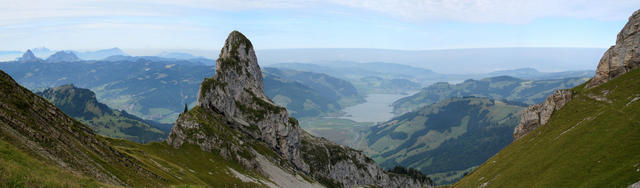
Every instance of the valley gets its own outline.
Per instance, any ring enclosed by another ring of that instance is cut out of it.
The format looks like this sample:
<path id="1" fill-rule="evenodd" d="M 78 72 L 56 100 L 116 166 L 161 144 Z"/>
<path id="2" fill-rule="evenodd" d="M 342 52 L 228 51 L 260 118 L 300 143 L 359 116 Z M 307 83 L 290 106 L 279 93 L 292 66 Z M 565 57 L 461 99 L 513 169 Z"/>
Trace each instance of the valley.
<path id="1" fill-rule="evenodd" d="M 511 140 L 509 131 L 516 126 L 520 111 L 524 105 L 540 101 L 542 97 L 556 89 L 566 88 L 584 82 L 587 78 L 572 78 L 574 72 L 551 74 L 529 73 L 537 76 L 535 80 L 503 76 L 467 80 L 458 84 L 422 82 L 411 72 L 436 74 L 425 70 L 409 71 L 412 67 L 388 63 L 378 63 L 373 66 L 361 66 L 357 64 L 350 64 L 324 69 L 314 69 L 319 65 L 301 64 L 290 66 L 277 65 L 263 69 L 265 94 L 276 104 L 286 107 L 290 115 L 297 118 L 301 128 L 316 136 L 323 137 L 336 143 L 362 150 L 388 170 L 397 165 L 414 168 L 430 176 L 439 185 L 453 183 L 507 144 Z M 199 88 L 197 78 L 216 74 L 206 73 L 217 69 L 197 62 L 178 61 L 153 57 L 130 57 L 116 56 L 102 60 L 63 62 L 43 62 L 36 57 L 24 58 L 19 61 L 0 63 L 0 67 L 19 78 L 18 82 L 23 83 L 34 90 L 47 91 L 46 87 L 67 83 L 88 86 L 96 91 L 94 101 L 105 101 L 105 105 L 122 111 L 115 113 L 143 117 L 133 121 L 148 123 L 147 127 L 157 130 L 158 135 L 153 138 L 138 139 L 131 136 L 143 136 L 140 128 L 133 129 L 120 122 L 127 122 L 101 114 L 94 118 L 74 116 L 88 125 L 100 125 L 92 127 L 98 134 L 140 142 L 165 139 L 173 124 L 166 124 L 181 114 L 185 107 L 190 109 L 197 105 L 195 97 Z M 443 104 L 427 107 L 441 101 L 472 96 L 480 97 L 472 102 L 492 106 L 490 115 L 469 116 L 482 111 L 464 112 L 459 118 L 467 116 L 477 118 L 457 123 L 444 123 L 453 119 L 423 121 L 419 117 L 408 116 L 423 108 L 440 111 Z M 404 135 L 421 141 L 406 140 L 404 146 L 395 140 L 400 133 L 379 132 L 381 127 L 400 122 Z M 438 154 L 443 152 L 452 153 L 461 152 L 468 151 L 456 155 L 474 155 L 470 158 L 443 157 Z M 482 151 L 467 148 L 470 143 L 484 138 Z M 461 77 L 438 74 L 442 79 L 454 81 Z M 70 70 L 92 70 L 84 75 L 75 75 Z M 182 102 L 163 103 L 172 96 L 180 98 Z M 433 132 L 429 132 L 432 126 L 445 126 Z M 417 157 L 429 159 L 428 161 L 416 161 L 412 159 Z M 128 80 L 119 82 L 117 75 Z M 50 70 L 45 74 L 39 71 L 43 69 Z M 429 145 L 428 150 L 417 149 Z M 419 90 L 419 84 L 428 86 Z M 319 73 L 308 70 L 325 70 Z M 52 99 L 54 104 L 63 106 Z M 510 74 L 508 70 L 500 73 Z M 392 157 L 389 152 L 397 153 Z M 399 150 L 390 151 L 391 147 Z M 121 66 L 116 68 L 107 65 Z M 523 70 L 513 70 L 519 73 Z"/>
<path id="2" fill-rule="evenodd" d="M 585 1 L 408 1 L 178 1 L 54 1 L 10 1 L 1 7 L 0 62 L 0 187 L 158 187 L 379 188 L 608 187 L 640 188 L 640 17 L 640 2 L 615 0 L 605 2 Z"/>

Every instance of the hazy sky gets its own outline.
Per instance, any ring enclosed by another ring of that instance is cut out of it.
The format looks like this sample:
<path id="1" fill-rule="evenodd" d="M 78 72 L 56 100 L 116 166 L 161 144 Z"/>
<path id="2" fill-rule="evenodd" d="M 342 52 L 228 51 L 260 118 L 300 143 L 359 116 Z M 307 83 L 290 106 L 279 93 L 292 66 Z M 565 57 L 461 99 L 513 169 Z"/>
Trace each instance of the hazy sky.
<path id="1" fill-rule="evenodd" d="M 393 0 L 226 0 L 183 0 L 179 1 L 161 0 L 84 0 L 80 1 L 64 0 L 0 0 L 0 50 L 22 50 L 43 46 L 53 49 L 96 49 L 118 47 L 125 49 L 183 49 L 214 50 L 220 48 L 228 33 L 233 30 L 240 30 L 252 40 L 257 49 L 306 48 L 375 48 L 411 50 L 496 47 L 590 47 L 606 48 L 615 42 L 616 35 L 631 14 L 640 7 L 639 0 Z"/>

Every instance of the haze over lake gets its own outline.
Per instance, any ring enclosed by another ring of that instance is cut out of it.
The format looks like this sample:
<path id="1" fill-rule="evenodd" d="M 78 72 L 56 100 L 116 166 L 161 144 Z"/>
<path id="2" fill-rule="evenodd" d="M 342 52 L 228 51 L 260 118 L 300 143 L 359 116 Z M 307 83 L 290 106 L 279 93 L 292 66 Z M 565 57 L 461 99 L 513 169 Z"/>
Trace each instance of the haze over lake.
<path id="1" fill-rule="evenodd" d="M 395 101 L 399 99 L 410 95 L 415 92 L 409 92 L 411 93 L 406 95 L 398 94 L 371 94 L 366 97 L 366 102 L 361 104 L 345 108 L 343 111 L 347 114 L 340 118 L 348 119 L 359 122 L 381 122 L 389 120 L 394 117 L 392 104 Z"/>

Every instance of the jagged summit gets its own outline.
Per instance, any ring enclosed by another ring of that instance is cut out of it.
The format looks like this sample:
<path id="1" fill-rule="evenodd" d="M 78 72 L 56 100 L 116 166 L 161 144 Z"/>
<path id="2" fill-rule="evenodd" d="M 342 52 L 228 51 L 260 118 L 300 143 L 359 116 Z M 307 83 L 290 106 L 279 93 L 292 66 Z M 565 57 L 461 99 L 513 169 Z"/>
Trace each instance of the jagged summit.
<path id="1" fill-rule="evenodd" d="M 80 60 L 76 55 L 76 54 L 70 51 L 59 51 L 54 54 L 48 57 L 46 60 L 48 62 L 56 63 L 61 62 L 71 62 L 80 61 Z"/>
<path id="2" fill-rule="evenodd" d="M 39 61 L 40 59 L 36 57 L 30 49 L 28 49 L 23 55 L 22 57 L 18 59 L 18 61 L 23 62 L 28 62 Z"/>
<path id="3" fill-rule="evenodd" d="M 234 31 L 229 34 L 224 46 L 221 50 L 219 57 L 216 62 L 216 74 L 211 78 L 232 85 L 241 85 L 243 90 L 247 89 L 254 93 L 258 97 L 270 103 L 270 101 L 264 92 L 263 80 L 261 70 L 258 64 L 256 55 L 251 42 L 241 33 L 237 31 Z M 233 94 L 239 91 L 232 90 Z M 197 100 L 200 101 L 202 96 Z"/>

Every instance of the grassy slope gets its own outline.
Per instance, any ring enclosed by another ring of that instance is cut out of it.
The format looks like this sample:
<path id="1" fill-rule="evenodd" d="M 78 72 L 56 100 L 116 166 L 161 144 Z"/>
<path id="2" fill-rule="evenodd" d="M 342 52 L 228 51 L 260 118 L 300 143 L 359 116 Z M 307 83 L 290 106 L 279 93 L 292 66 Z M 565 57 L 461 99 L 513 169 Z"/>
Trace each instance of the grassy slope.
<path id="1" fill-rule="evenodd" d="M 179 149 L 175 149 L 162 142 L 155 142 L 147 144 L 140 144 L 120 139 L 115 139 L 103 137 L 102 139 L 120 151 L 129 155 L 141 162 L 145 169 L 150 170 L 168 181 L 161 183 L 166 186 L 175 186 L 196 185 L 218 187 L 263 187 L 264 185 L 243 182 L 234 176 L 228 168 L 232 168 L 236 171 L 254 178 L 261 178 L 255 172 L 247 171 L 238 164 L 224 160 L 218 155 L 202 151 L 196 145 L 186 145 Z M 110 187 L 111 185 L 101 183 L 91 178 L 84 177 L 35 158 L 4 141 L 0 139 L 0 187 L 21 187 L 25 186 L 66 187 Z M 145 184 L 133 176 L 128 179 L 115 171 L 111 171 L 122 178 L 131 186 L 141 186 Z"/>
<path id="2" fill-rule="evenodd" d="M 202 151 L 198 146 L 194 145 L 186 144 L 179 149 L 175 149 L 163 142 L 154 142 L 147 144 L 140 144 L 120 139 L 104 138 L 104 140 L 117 149 L 133 157 L 141 162 L 149 169 L 168 180 L 167 185 L 200 185 L 216 187 L 234 186 L 243 187 L 260 187 L 264 185 L 243 182 L 234 176 L 228 168 L 231 168 L 243 174 L 256 177 L 255 172 L 245 170 L 242 166 L 237 163 L 225 160 L 216 154 Z"/>
<path id="3" fill-rule="evenodd" d="M 196 145 L 186 145 L 179 149 L 175 149 L 162 142 L 155 142 L 147 144 L 140 144 L 125 140 L 102 137 L 102 140 L 107 142 L 118 150 L 131 156 L 140 162 L 147 169 L 167 180 L 161 183 L 166 186 L 190 186 L 194 185 L 218 187 L 263 187 L 265 185 L 243 182 L 234 176 L 228 168 L 232 168 L 236 171 L 254 178 L 261 178 L 255 172 L 247 171 L 237 163 L 224 160 L 218 155 L 202 151 Z M 0 139 L 0 187 L 21 187 L 25 186 L 66 187 L 110 187 L 114 185 L 104 184 L 92 179 L 71 172 L 37 159 L 4 141 Z M 141 186 L 146 185 L 141 180 L 133 176 L 128 179 L 115 171 L 111 171 L 124 180 L 131 186 Z"/>
<path id="4" fill-rule="evenodd" d="M 43 162 L 41 160 L 34 158 L 8 143 L 0 139 L 0 187 L 31 187 L 35 186 L 52 187 L 103 187 L 107 186 L 92 179 L 86 178 Z"/>
<path id="5" fill-rule="evenodd" d="M 636 69 L 596 88 L 584 89 L 584 84 L 573 89 L 577 93 L 572 101 L 560 110 L 555 112 L 548 123 L 511 144 L 456 184 L 457 187 L 476 187 L 485 183 L 490 187 L 625 187 L 640 180 L 640 101 L 630 102 L 635 98 L 640 96 L 640 69 Z M 589 96 L 603 96 L 606 90 L 610 91 L 606 97 L 611 103 L 595 100 Z"/>

